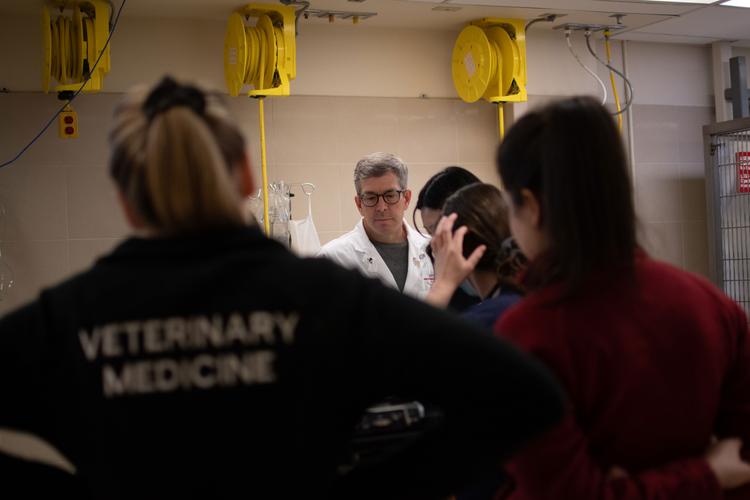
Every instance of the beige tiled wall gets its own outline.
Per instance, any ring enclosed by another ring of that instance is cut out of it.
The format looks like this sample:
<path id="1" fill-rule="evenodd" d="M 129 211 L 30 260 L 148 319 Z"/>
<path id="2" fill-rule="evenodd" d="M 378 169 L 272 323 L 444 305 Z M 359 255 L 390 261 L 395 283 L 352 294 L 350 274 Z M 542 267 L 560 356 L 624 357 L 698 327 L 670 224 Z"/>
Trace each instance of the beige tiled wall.
<path id="1" fill-rule="evenodd" d="M 496 110 L 488 103 L 467 104 L 455 99 L 444 99 L 293 96 L 266 100 L 266 121 L 270 180 L 314 183 L 313 216 L 323 243 L 349 231 L 359 218 L 353 202 L 352 170 L 361 155 L 378 150 L 393 152 L 403 157 L 410 167 L 410 186 L 415 195 L 430 176 L 447 165 L 459 164 L 475 172 L 482 180 L 498 183 L 492 159 L 497 141 Z M 2 257 L 15 271 L 16 283 L 0 303 L 3 312 L 35 296 L 40 289 L 90 265 L 96 257 L 112 248 L 128 232 L 106 172 L 107 153 L 106 134 L 119 93 L 87 96 L 76 104 L 80 125 L 80 138 L 67 141 L 59 140 L 53 127 L 15 164 L 0 171 L 0 198 L 7 212 L 0 229 Z M 691 271 L 708 274 L 701 127 L 712 120 L 712 108 L 702 107 L 638 105 L 634 106 L 635 144 L 635 193 L 644 245 L 656 256 Z M 0 95 L 0 111 L 13 125 L 0 142 L 0 157 L 8 158 L 31 136 L 58 105 L 52 96 L 22 93 Z M 249 138 L 251 156 L 259 172 L 258 102 L 238 97 L 229 101 L 230 109 Z M 293 202 L 293 215 L 299 219 L 307 212 L 305 196 L 296 196 Z M 548 99 L 531 97 L 531 108 Z"/>
<path id="2" fill-rule="evenodd" d="M 636 105 L 634 110 L 635 174 L 635 200 L 641 228 L 641 238 L 646 248 L 657 257 L 693 272 L 708 275 L 708 249 L 706 227 L 706 207 L 702 134 L 702 126 L 712 122 L 713 109 L 708 107 Z"/>
<path id="3" fill-rule="evenodd" d="M 113 107 L 119 96 L 102 94 L 81 99 L 76 105 L 82 135 L 79 139 L 64 141 L 57 138 L 56 123 L 37 141 L 19 161 L 0 171 L 0 199 L 6 210 L 0 242 L 3 258 L 14 272 L 15 284 L 0 301 L 0 311 L 4 312 L 34 297 L 42 287 L 50 285 L 91 264 L 96 256 L 109 249 L 126 233 L 126 224 L 115 203 L 114 191 L 106 175 L 107 146 L 106 136 Z M 0 158 L 11 158 L 24 143 L 30 139 L 60 104 L 54 97 L 31 93 L 0 95 L 0 112 L 11 125 L 0 141 Z"/>
<path id="4" fill-rule="evenodd" d="M 409 186 L 416 194 L 428 178 L 446 165 L 459 164 L 473 171 L 485 181 L 498 182 L 492 165 L 492 156 L 498 139 L 493 106 L 486 103 L 466 104 L 454 99 L 292 97 L 273 101 L 273 123 L 269 132 L 273 139 L 269 154 L 269 178 L 292 182 L 312 182 L 318 187 L 313 199 L 313 215 L 322 242 L 326 242 L 350 230 L 359 219 L 353 200 L 354 192 L 352 177 L 354 165 L 364 154 L 375 151 L 389 151 L 401 156 L 408 164 L 410 172 Z M 307 211 L 305 196 L 295 196 L 292 210 L 295 217 L 302 217 Z"/>
<path id="5" fill-rule="evenodd" d="M 313 216 L 323 243 L 349 231 L 359 218 L 353 200 L 352 168 L 362 155 L 374 151 L 390 151 L 402 156 L 410 168 L 410 187 L 416 194 L 429 177 L 446 165 L 459 164 L 475 172 L 483 181 L 498 182 L 491 160 L 497 141 L 496 109 L 488 103 L 467 104 L 455 99 L 443 99 L 292 96 L 265 100 L 269 179 L 291 182 L 312 182 L 318 187 L 313 197 Z M 109 250 L 128 233 L 126 223 L 117 206 L 114 189 L 108 178 L 106 136 L 112 112 L 121 94 L 101 94 L 82 97 L 74 106 L 79 113 L 80 138 L 73 140 L 58 139 L 55 125 L 18 162 L 0 172 L 0 200 L 7 208 L 0 240 L 2 256 L 15 272 L 15 284 L 0 303 L 2 313 L 34 297 L 43 288 L 91 265 L 96 257 Z M 34 93 L 0 94 L 0 112 L 13 126 L 0 140 L 0 158 L 10 158 L 37 130 L 59 105 L 53 96 Z M 258 178 L 260 165 L 258 103 L 245 97 L 228 100 L 230 109 L 249 138 L 250 152 Z M 307 211 L 305 196 L 296 196 L 293 202 L 293 215 L 299 219 Z"/>

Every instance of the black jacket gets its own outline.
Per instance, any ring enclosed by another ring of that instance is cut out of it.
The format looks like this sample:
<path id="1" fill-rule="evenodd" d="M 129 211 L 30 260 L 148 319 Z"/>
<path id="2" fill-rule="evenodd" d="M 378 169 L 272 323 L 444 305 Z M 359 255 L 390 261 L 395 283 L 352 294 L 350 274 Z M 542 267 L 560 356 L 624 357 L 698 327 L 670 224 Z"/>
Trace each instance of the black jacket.
<path id="1" fill-rule="evenodd" d="M 299 259 L 252 228 L 193 237 L 127 240 L 89 270 L 41 293 L 39 299 L 0 320 L 0 426 L 31 431 L 52 443 L 77 467 L 79 476 L 95 498 L 250 498 L 255 499 L 338 496 L 344 498 L 425 498 L 446 493 L 471 474 L 493 464 L 559 418 L 562 398 L 547 371 L 526 355 L 453 316 L 406 297 L 360 275 L 319 259 Z M 445 413 L 445 424 L 386 462 L 335 481 L 337 467 L 356 421 L 366 407 L 392 394 L 434 403 Z"/>

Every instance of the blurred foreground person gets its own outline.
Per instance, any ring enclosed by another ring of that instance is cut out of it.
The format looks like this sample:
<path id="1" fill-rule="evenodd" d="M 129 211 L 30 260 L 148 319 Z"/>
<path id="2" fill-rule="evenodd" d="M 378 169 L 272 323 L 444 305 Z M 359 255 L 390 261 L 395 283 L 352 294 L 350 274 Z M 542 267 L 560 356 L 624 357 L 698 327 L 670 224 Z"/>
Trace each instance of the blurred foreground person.
<path id="1" fill-rule="evenodd" d="M 631 185 L 621 138 L 609 112 L 591 98 L 570 98 L 526 114 L 510 129 L 498 151 L 498 165 L 510 209 L 510 225 L 513 236 L 531 262 L 522 282 L 529 294 L 516 306 L 504 314 L 496 326 L 497 335 L 512 340 L 540 358 L 558 375 L 570 398 L 568 415 L 563 423 L 508 465 L 518 485 L 513 500 L 649 499 L 702 500 L 750 497 L 748 489 L 729 490 L 750 481 L 750 467 L 742 461 L 750 441 L 750 348 L 746 315 L 741 308 L 705 279 L 652 259 L 637 244 Z M 712 445 L 713 436 L 726 440 Z"/>

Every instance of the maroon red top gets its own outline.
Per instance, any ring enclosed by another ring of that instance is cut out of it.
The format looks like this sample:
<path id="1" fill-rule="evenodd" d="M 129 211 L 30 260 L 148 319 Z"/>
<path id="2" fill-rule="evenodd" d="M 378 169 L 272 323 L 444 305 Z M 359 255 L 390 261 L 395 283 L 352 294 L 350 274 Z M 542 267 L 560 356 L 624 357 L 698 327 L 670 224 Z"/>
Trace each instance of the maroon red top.
<path id="1" fill-rule="evenodd" d="M 587 281 L 580 295 L 561 300 L 562 286 L 552 285 L 534 292 L 505 314 L 495 326 L 496 334 L 511 339 L 543 360 L 558 376 L 569 395 L 571 407 L 565 422 L 511 462 L 508 469 L 519 485 L 511 496 L 513 500 L 661 499 L 706 500 L 723 498 L 717 480 L 702 457 L 710 444 L 711 436 L 739 436 L 750 446 L 750 350 L 747 319 L 741 308 L 706 280 L 640 254 L 636 259 L 635 278 L 601 274 Z M 625 478 L 608 479 L 608 472 L 615 465 L 629 472 Z M 736 491 L 730 498 L 750 498 L 750 488 Z"/>

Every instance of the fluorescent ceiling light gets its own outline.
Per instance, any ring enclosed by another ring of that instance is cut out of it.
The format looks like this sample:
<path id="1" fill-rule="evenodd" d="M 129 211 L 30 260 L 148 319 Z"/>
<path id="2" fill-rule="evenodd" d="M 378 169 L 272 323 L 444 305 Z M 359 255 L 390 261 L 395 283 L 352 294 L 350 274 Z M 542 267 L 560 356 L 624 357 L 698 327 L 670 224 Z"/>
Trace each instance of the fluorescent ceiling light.
<path id="1" fill-rule="evenodd" d="M 739 7 L 750 8 L 750 0 L 729 0 L 727 1 L 722 3 L 721 6 L 726 6 Z"/>

